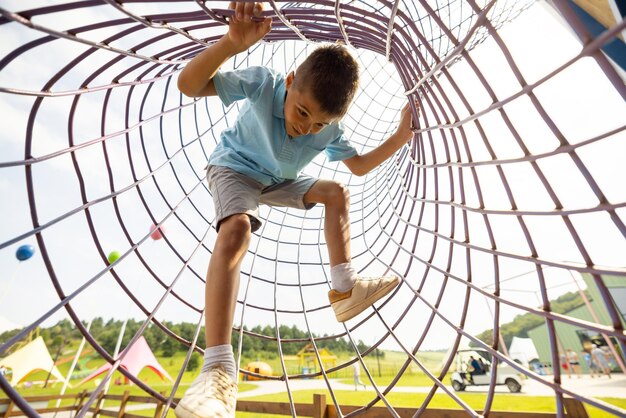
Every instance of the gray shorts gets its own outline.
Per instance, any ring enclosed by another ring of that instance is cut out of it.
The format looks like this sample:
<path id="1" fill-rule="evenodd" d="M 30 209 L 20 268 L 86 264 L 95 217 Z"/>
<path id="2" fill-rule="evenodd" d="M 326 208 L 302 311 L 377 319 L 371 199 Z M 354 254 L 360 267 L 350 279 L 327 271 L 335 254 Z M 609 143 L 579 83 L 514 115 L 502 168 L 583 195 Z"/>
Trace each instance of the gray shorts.
<path id="1" fill-rule="evenodd" d="M 221 221 L 230 216 L 237 214 L 247 214 L 250 218 L 253 232 L 259 229 L 262 224 L 259 215 L 259 204 L 306 209 L 314 207 L 315 203 L 305 205 L 303 200 L 305 195 L 315 183 L 317 179 L 308 176 L 302 175 L 296 179 L 269 186 L 265 186 L 251 178 L 226 167 L 210 165 L 207 170 L 207 177 L 209 189 L 212 195 L 216 214 L 217 228 L 218 231 Z"/>

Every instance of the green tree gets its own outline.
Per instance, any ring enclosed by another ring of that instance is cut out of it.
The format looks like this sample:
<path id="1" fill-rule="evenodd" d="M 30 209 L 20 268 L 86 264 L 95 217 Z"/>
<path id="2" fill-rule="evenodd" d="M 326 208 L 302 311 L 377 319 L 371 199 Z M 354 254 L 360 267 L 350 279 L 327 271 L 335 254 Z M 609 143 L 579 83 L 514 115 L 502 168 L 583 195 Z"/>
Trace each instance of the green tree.
<path id="1" fill-rule="evenodd" d="M 197 369 L 199 367 L 200 363 L 200 354 L 196 352 L 193 352 L 190 358 L 186 368 L 186 371 L 193 371 Z"/>
<path id="2" fill-rule="evenodd" d="M 163 356 L 166 357 L 170 357 L 174 356 L 177 351 L 179 343 L 173 339 L 174 338 L 169 337 L 161 344 L 160 348 Z"/>

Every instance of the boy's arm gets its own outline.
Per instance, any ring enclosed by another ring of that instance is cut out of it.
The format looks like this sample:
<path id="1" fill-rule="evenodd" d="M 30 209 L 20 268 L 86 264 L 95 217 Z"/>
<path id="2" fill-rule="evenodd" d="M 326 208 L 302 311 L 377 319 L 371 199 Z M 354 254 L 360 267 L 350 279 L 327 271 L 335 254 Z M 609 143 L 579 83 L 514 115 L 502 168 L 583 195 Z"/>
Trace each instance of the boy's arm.
<path id="1" fill-rule="evenodd" d="M 229 29 L 225 35 L 191 60 L 179 74 L 177 85 L 180 91 L 187 96 L 192 97 L 212 96 L 217 94 L 213 81 L 214 76 L 223 63 L 236 54 L 245 51 L 265 36 L 271 29 L 271 18 L 266 18 L 262 21 L 253 20 L 253 17 L 261 16 L 262 8 L 262 3 L 253 3 L 231 2 L 229 7 L 235 10 L 235 14 L 229 19 Z"/>
<path id="2" fill-rule="evenodd" d="M 361 176 L 367 174 L 373 169 L 377 167 L 390 157 L 399 149 L 412 138 L 413 133 L 411 128 L 412 124 L 412 119 L 411 110 L 408 102 L 401 112 L 401 116 L 399 125 L 395 133 L 374 149 L 362 155 L 358 155 L 342 161 L 354 175 Z M 415 102 L 416 107 L 419 114 L 419 105 Z"/>

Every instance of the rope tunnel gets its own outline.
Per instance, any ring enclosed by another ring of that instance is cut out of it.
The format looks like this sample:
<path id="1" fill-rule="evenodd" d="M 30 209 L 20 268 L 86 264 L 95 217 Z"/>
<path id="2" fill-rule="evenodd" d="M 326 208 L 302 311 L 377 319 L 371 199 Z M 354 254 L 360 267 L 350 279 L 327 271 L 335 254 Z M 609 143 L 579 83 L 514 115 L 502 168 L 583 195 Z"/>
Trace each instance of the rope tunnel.
<path id="1" fill-rule="evenodd" d="M 495 372 L 486 387 L 486 401 L 478 410 L 469 405 L 448 384 L 457 363 L 456 351 L 469 346 L 488 354 L 493 371 L 507 367 L 554 396 L 557 416 L 565 416 L 564 398 L 571 397 L 611 415 L 624 416 L 626 411 L 584 392 L 565 388 L 561 359 L 576 334 L 581 349 L 594 342 L 605 346 L 617 367 L 624 371 L 626 292 L 626 191 L 625 71 L 619 64 L 626 26 L 619 14 L 597 32 L 590 31 L 579 12 L 584 1 L 432 0 L 323 0 L 291 2 L 268 0 L 263 13 L 273 19 L 272 30 L 260 44 L 226 62 L 224 70 L 264 65 L 286 73 L 293 70 L 320 42 L 343 42 L 360 63 L 361 86 L 344 122 L 348 138 L 362 154 L 392 134 L 406 101 L 418 101 L 412 112 L 416 122 L 413 139 L 384 164 L 364 177 L 353 176 L 344 166 L 318 156 L 305 172 L 316 177 L 338 180 L 349 188 L 353 263 L 361 275 L 398 274 L 403 282 L 390 296 L 350 322 L 336 323 L 326 295 L 330 288 L 329 263 L 323 231 L 323 207 L 303 210 L 261 206 L 263 225 L 254 235 L 243 265 L 234 326 L 239 359 L 247 344 L 271 341 L 282 369 L 269 378 L 282 382 L 294 417 L 293 382 L 301 378 L 321 377 L 337 410 L 342 411 L 329 375 L 349 370 L 358 361 L 373 392 L 361 409 L 340 416 L 354 416 L 375 405 L 387 407 L 390 416 L 399 416 L 390 398 L 402 377 L 413 372 L 425 373 L 432 387 L 414 414 L 423 414 L 436 394 L 445 394 L 470 416 L 488 415 L 499 392 Z M 83 1 L 4 1 L 0 8 L 0 111 L 3 121 L 0 145 L 0 264 L 10 271 L 17 246 L 32 242 L 37 256 L 18 264 L 1 315 L 20 319 L 22 328 L 0 345 L 0 356 L 5 356 L 35 328 L 69 318 L 98 356 L 113 365 L 78 415 L 82 417 L 117 370 L 150 395 L 167 402 L 166 414 L 192 351 L 201 352 L 205 271 L 217 235 L 204 166 L 223 129 L 235 122 L 240 103 L 225 108 L 217 98 L 189 99 L 176 89 L 177 74 L 191 58 L 225 34 L 230 11 L 226 1 L 87 0 Z M 184 365 L 171 392 L 164 395 L 120 366 L 121 358 L 88 329 L 87 319 L 97 317 L 140 318 L 140 325 L 126 337 L 129 347 L 150 328 L 157 328 L 165 339 L 188 346 Z M 554 366 L 547 376 L 519 362 L 509 350 L 507 324 L 521 316 L 537 322 L 531 336 L 540 355 Z M 395 350 L 402 357 L 391 383 L 381 385 L 369 362 L 381 349 Z M 286 354 L 307 343 L 321 367 L 315 370 L 290 370 Z M 325 342 L 342 340 L 351 351 L 351 359 L 326 367 L 320 354 Z M 38 416 L 2 375 L 0 386 L 25 414 Z M 441 365 L 425 364 L 417 352 L 445 348 L 447 352 Z M 580 301 L 566 311 L 554 302 L 566 293 Z M 292 337 L 284 332 L 291 325 L 305 331 L 307 337 Z M 184 333 L 172 324 L 183 321 L 197 325 Z M 606 48 L 618 47 L 617 59 Z"/>

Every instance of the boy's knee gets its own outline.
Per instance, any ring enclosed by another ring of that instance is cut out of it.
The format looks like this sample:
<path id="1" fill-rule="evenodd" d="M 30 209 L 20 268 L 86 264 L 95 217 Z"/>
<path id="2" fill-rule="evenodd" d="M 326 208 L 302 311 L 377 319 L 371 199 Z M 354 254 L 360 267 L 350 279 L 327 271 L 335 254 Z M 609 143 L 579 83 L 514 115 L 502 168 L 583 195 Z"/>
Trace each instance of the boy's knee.
<path id="1" fill-rule="evenodd" d="M 327 204 L 341 205 L 342 206 L 348 207 L 350 203 L 350 195 L 348 187 L 347 187 L 341 183 L 333 182 L 331 186 L 329 187 L 328 200 Z"/>
<path id="2" fill-rule="evenodd" d="M 224 244 L 228 247 L 238 248 L 242 245 L 247 245 L 251 236 L 251 222 L 249 216 L 245 214 L 235 214 L 221 221 L 220 224 L 219 234 Z"/>

